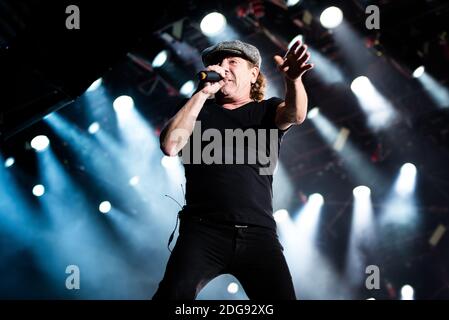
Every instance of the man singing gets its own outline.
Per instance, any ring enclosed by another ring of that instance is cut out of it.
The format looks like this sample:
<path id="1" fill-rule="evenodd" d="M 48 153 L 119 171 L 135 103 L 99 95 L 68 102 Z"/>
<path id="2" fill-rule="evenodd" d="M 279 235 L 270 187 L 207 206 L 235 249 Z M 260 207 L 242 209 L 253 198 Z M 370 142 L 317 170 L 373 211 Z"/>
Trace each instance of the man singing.
<path id="1" fill-rule="evenodd" d="M 160 137 L 161 149 L 168 156 L 183 155 L 186 180 L 186 204 L 179 214 L 181 223 L 178 238 L 167 264 L 164 276 L 153 298 L 166 300 L 195 299 L 200 291 L 209 281 L 222 274 L 231 274 L 239 280 L 249 299 L 266 299 L 295 300 L 296 296 L 291 276 L 277 234 L 272 205 L 272 187 L 273 171 L 267 157 L 277 159 L 283 135 L 293 125 L 300 125 L 307 116 L 307 96 L 302 80 L 305 73 L 314 66 L 308 62 L 310 56 L 307 46 L 298 41 L 288 51 L 284 57 L 274 56 L 275 61 L 285 80 L 285 99 L 275 98 L 264 100 L 265 79 L 260 71 L 261 57 L 258 49 L 250 44 L 236 40 L 221 42 L 204 50 L 201 56 L 207 71 L 218 73 L 218 81 L 203 81 L 196 92 L 164 127 Z M 231 135 L 233 139 L 225 139 Z"/>

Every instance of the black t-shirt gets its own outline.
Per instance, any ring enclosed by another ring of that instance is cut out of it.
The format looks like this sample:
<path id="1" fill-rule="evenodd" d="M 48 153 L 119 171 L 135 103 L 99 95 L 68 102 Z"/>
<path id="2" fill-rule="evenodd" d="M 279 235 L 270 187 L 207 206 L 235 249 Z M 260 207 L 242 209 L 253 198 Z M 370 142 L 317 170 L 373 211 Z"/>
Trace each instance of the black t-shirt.
<path id="1" fill-rule="evenodd" d="M 272 197 L 272 175 L 279 156 L 279 150 L 284 131 L 277 128 L 274 121 L 276 108 L 283 100 L 276 97 L 259 102 L 251 102 L 233 110 L 228 110 L 217 104 L 212 99 L 206 102 L 198 116 L 195 128 L 181 154 L 186 176 L 186 206 L 182 212 L 217 220 L 257 225 L 276 229 L 276 224 L 273 218 Z"/>

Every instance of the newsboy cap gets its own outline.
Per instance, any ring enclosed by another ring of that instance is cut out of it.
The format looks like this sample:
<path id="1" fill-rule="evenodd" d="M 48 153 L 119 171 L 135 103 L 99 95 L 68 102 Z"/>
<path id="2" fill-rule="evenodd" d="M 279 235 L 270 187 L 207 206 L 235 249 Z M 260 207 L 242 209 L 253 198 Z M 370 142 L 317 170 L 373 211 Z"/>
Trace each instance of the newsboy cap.
<path id="1" fill-rule="evenodd" d="M 221 54 L 227 54 L 227 53 L 242 57 L 248 60 L 256 65 L 260 68 L 261 64 L 261 56 L 259 50 L 254 46 L 250 44 L 243 42 L 239 40 L 235 40 L 231 41 L 226 41 L 220 42 L 214 45 L 203 50 L 202 54 L 202 60 L 205 66 L 213 64 L 215 59 Z"/>

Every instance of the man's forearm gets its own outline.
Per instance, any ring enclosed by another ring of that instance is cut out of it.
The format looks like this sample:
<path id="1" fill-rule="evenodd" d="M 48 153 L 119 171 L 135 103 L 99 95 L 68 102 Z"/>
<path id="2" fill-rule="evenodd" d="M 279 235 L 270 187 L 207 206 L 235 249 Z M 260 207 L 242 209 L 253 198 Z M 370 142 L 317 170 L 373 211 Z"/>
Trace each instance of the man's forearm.
<path id="1" fill-rule="evenodd" d="M 286 79 L 286 88 L 284 117 L 287 117 L 288 122 L 293 123 L 300 124 L 305 120 L 307 112 L 307 107 L 308 101 L 306 92 L 303 84 L 301 78 L 294 80 Z"/>
<path id="2" fill-rule="evenodd" d="M 207 95 L 197 91 L 167 124 L 161 132 L 160 139 L 161 150 L 168 156 L 174 156 L 178 154 L 180 150 L 184 147 L 193 131 L 196 120 L 204 104 L 207 99 Z"/>

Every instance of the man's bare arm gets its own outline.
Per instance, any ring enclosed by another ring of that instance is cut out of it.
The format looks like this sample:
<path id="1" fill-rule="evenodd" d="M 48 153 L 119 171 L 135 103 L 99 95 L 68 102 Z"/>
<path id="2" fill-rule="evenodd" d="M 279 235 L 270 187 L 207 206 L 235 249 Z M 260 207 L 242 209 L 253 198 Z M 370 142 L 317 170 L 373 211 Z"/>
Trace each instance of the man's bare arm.
<path id="1" fill-rule="evenodd" d="M 285 102 L 279 105 L 277 109 L 275 122 L 278 127 L 283 130 L 294 124 L 299 124 L 303 122 L 307 113 L 307 95 L 302 80 L 302 76 L 309 70 L 313 68 L 313 64 L 308 63 L 310 56 L 310 52 L 307 51 L 307 45 L 303 44 L 299 40 L 294 43 L 283 58 L 279 56 L 274 57 L 276 63 L 279 69 L 283 73 L 286 84 L 286 89 Z"/>
<path id="2" fill-rule="evenodd" d="M 209 95 L 207 95 L 199 91 L 190 98 L 187 102 L 168 122 L 163 129 L 160 136 L 160 147 L 164 154 L 168 156 L 176 156 L 179 152 L 186 144 L 193 131 L 196 119 Z"/>

